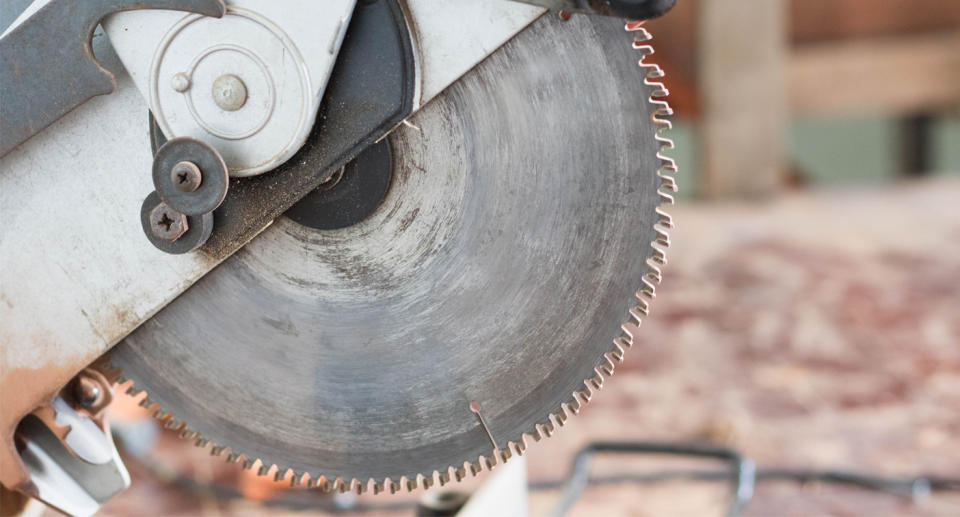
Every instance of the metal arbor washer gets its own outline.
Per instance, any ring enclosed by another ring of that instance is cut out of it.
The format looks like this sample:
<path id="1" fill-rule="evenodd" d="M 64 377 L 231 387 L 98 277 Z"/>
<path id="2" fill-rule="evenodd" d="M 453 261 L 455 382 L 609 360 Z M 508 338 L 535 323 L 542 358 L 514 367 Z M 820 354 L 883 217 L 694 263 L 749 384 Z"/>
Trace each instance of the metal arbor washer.
<path id="1" fill-rule="evenodd" d="M 288 209 L 285 215 L 300 224 L 319 230 L 334 230 L 347 227 L 360 222 L 373 213 L 388 191 L 392 177 L 392 160 L 388 138 L 368 147 L 329 181 L 323 184 Z"/>
<path id="2" fill-rule="evenodd" d="M 661 86 L 651 83 L 619 21 L 577 16 L 567 22 L 544 15 L 390 134 L 394 166 L 390 189 L 377 209 L 358 224 L 335 230 L 315 230 L 283 217 L 132 333 L 111 352 L 111 360 L 148 395 L 170 426 L 215 446 L 213 452 L 250 467 L 261 459 L 264 473 L 277 464 L 278 473 L 342 488 L 407 489 L 463 476 L 501 458 L 550 433 L 595 392 L 629 346 L 659 278 L 669 219 L 660 210 L 662 161 L 654 116 L 667 110 L 648 98 L 664 94 Z"/>
<path id="3" fill-rule="evenodd" d="M 209 213 L 218 208 L 226 196 L 229 184 L 228 168 L 219 153 L 211 146 L 203 141 L 188 137 L 180 137 L 168 141 L 155 153 L 152 170 L 152 177 L 156 192 L 161 200 L 172 208 L 188 216 L 197 216 Z M 196 181 L 194 168 L 199 171 L 199 182 Z"/>

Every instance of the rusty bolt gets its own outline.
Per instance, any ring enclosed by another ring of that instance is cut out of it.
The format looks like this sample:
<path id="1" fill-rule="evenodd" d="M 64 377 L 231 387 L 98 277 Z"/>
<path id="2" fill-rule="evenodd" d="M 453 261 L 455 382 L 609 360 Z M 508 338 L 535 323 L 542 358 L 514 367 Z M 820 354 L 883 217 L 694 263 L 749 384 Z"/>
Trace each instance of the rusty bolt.
<path id="1" fill-rule="evenodd" d="M 164 203 L 160 202 L 150 213 L 150 218 L 151 232 L 156 238 L 172 242 L 176 240 L 187 232 L 188 228 L 187 219 L 185 215 L 174 210 Z"/>
<path id="2" fill-rule="evenodd" d="M 195 191 L 200 185 L 202 181 L 202 175 L 200 170 L 196 164 L 188 161 L 182 161 L 177 163 L 172 167 L 170 175 L 171 181 L 175 188 L 181 192 L 187 193 Z"/>

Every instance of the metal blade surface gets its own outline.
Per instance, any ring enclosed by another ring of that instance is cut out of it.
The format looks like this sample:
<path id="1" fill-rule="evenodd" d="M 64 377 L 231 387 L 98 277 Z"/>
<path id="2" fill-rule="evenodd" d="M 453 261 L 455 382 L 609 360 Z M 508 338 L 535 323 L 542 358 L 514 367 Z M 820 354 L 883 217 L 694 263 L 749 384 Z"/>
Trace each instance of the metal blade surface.
<path id="1" fill-rule="evenodd" d="M 432 476 L 491 455 L 494 446 L 470 405 L 475 401 L 499 449 L 552 429 L 552 421 L 596 373 L 634 306 L 656 235 L 660 160 L 645 75 L 621 21 L 580 16 L 566 22 L 544 15 L 390 134 L 394 163 L 393 184 L 379 208 L 360 224 L 338 230 L 316 231 L 283 218 L 185 292 L 114 349 L 111 360 L 164 410 L 217 444 L 264 464 L 347 482 Z"/>

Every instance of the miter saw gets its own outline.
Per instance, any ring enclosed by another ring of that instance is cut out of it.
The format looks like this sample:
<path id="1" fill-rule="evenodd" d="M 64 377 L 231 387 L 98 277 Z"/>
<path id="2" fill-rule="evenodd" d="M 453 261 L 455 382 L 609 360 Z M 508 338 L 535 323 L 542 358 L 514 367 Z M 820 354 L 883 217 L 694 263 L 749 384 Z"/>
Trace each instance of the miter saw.
<path id="1" fill-rule="evenodd" d="M 0 20 L 0 374 L 0 483 L 75 515 L 88 515 L 130 483 L 103 416 L 115 383 L 129 380 L 166 427 L 244 467 L 324 490 L 390 492 L 443 484 L 500 464 L 551 433 L 593 396 L 630 347 L 660 280 L 671 220 L 660 206 L 672 202 L 674 163 L 659 152 L 672 144 L 660 135 L 670 113 L 641 21 L 667 12 L 674 0 L 286 0 L 4 0 Z"/>

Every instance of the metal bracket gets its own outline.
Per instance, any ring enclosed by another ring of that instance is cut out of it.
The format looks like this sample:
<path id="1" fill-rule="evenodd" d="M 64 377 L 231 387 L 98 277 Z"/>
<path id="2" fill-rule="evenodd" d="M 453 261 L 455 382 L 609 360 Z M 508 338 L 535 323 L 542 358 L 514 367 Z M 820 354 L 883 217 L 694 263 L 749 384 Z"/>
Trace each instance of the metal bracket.
<path id="1" fill-rule="evenodd" d="M 15 435 L 15 441 L 23 464 L 30 476 L 30 495 L 72 516 L 92 516 L 103 503 L 129 486 L 130 477 L 115 447 L 107 426 L 98 424 L 93 418 L 73 409 L 64 398 L 57 396 L 51 405 L 55 420 L 52 424 L 34 414 L 28 415 L 20 424 Z M 58 435 L 66 430 L 63 437 Z"/>
<path id="2" fill-rule="evenodd" d="M 0 90 L 4 98 L 0 105 L 0 156 L 4 155 L 29 138 L 91 98 L 113 92 L 116 86 L 114 76 L 98 63 L 93 53 L 91 43 L 94 30 L 102 18 L 114 12 L 137 9 L 164 9 L 194 12 L 220 18 L 226 10 L 223 0 L 83 0 L 52 0 L 0 37 Z"/>

